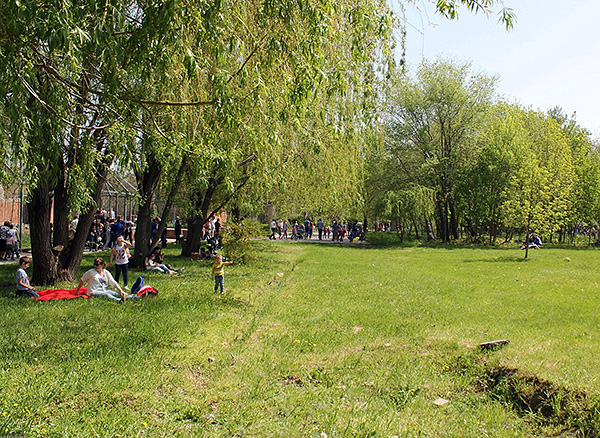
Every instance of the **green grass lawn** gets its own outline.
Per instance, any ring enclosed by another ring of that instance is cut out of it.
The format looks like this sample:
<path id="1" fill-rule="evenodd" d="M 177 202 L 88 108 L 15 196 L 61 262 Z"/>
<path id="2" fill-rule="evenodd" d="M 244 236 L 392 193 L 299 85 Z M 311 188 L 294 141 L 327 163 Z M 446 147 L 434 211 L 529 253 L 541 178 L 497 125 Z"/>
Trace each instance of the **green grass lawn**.
<path id="1" fill-rule="evenodd" d="M 14 266 L 0 266 L 0 303 L 4 315 L 0 333 L 0 433 L 37 437 L 138 436 L 367 437 L 596 436 L 600 430 L 600 355 L 600 302 L 597 274 L 600 254 L 597 250 L 549 248 L 531 252 L 529 261 L 515 248 L 397 246 L 393 244 L 347 246 L 255 241 L 257 259 L 245 265 L 226 266 L 226 296 L 213 295 L 209 264 L 179 259 L 175 247 L 167 252 L 170 264 L 187 267 L 182 277 L 148 273 L 145 282 L 159 289 L 159 297 L 119 304 L 97 298 L 42 303 L 14 297 Z M 495 351 L 480 351 L 478 343 L 497 339 L 510 339 L 509 345 Z M 93 256 L 86 256 L 81 272 L 90 267 Z M 439 406 L 432 402 L 441 398 L 449 403 Z M 130 271 L 130 284 L 139 272 Z"/>

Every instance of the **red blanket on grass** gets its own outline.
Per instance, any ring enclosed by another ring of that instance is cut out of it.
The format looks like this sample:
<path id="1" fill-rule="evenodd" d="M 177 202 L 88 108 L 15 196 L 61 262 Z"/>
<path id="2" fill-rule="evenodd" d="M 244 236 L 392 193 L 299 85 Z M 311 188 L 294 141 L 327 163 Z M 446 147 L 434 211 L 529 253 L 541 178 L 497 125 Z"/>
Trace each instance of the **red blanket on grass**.
<path id="1" fill-rule="evenodd" d="M 40 295 L 37 299 L 37 301 L 45 301 L 65 299 L 72 299 L 81 297 L 88 298 L 92 295 L 87 295 L 87 288 L 83 287 L 79 290 L 79 294 L 76 294 L 77 289 L 53 289 L 41 291 L 36 291 Z"/>
<path id="2" fill-rule="evenodd" d="M 45 301 L 65 299 L 72 299 L 81 297 L 88 298 L 92 295 L 87 295 L 87 288 L 83 287 L 79 290 L 79 294 L 76 294 L 77 289 L 55 289 L 40 291 L 36 291 L 40 295 L 37 299 L 37 301 Z M 156 289 L 148 285 L 141 287 L 139 291 L 137 292 L 137 296 L 141 296 L 145 294 L 157 296 L 158 292 Z"/>

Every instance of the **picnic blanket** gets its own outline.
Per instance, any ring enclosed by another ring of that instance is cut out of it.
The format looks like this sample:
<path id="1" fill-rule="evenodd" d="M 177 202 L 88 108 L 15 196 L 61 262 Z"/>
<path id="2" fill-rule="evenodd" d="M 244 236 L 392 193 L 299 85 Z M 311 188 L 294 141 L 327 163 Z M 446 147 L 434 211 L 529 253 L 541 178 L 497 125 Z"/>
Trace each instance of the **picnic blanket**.
<path id="1" fill-rule="evenodd" d="M 65 299 L 84 298 L 88 298 L 92 295 L 87 295 L 87 288 L 83 287 L 79 290 L 79 294 L 76 293 L 77 289 L 52 289 L 41 291 L 36 291 L 40 296 L 35 300 L 40 301 L 47 301 Z"/>
<path id="2" fill-rule="evenodd" d="M 65 299 L 84 298 L 88 298 L 92 295 L 87 295 L 87 288 L 83 287 L 79 290 L 79 294 L 75 294 L 77 289 L 53 289 L 41 291 L 37 291 L 40 296 L 35 300 L 40 301 L 47 301 Z M 136 294 L 136 295 L 140 297 L 144 295 L 148 295 L 156 296 L 159 292 L 151 286 L 147 285 L 140 288 Z"/>

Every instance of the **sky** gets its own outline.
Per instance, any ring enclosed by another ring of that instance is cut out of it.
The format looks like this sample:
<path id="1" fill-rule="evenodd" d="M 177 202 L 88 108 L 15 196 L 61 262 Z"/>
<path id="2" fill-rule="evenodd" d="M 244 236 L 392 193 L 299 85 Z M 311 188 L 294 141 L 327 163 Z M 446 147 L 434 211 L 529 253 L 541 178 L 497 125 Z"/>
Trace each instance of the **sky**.
<path id="1" fill-rule="evenodd" d="M 459 20 L 448 20 L 435 13 L 433 4 L 426 0 L 414 0 L 415 5 L 406 4 L 407 51 L 406 58 L 410 70 L 414 71 L 423 58 L 433 60 L 439 57 L 461 61 L 471 61 L 473 71 L 499 76 L 497 91 L 511 102 L 516 102 L 525 107 L 545 111 L 556 106 L 562 107 L 564 113 L 570 116 L 575 112 L 578 124 L 590 130 L 596 139 L 600 139 L 600 12 L 600 0 L 504 0 L 504 5 L 513 9 L 518 19 L 513 30 L 507 31 L 496 15 L 474 14 L 463 8 L 459 10 Z M 398 10 L 398 0 L 390 0 L 394 9 Z"/>

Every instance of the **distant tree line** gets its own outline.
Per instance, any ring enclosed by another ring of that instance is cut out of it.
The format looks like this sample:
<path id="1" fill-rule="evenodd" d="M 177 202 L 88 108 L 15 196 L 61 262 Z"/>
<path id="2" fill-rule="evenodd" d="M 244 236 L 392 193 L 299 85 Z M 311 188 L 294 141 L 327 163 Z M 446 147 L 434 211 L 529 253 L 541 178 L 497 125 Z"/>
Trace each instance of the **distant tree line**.
<path id="1" fill-rule="evenodd" d="M 495 94 L 495 78 L 473 72 L 469 64 L 439 60 L 423 63 L 414 76 L 400 76 L 391 88 L 387 102 L 382 131 L 374 153 L 367 162 L 366 181 L 370 215 L 394 221 L 403 228 L 411 228 L 423 237 L 429 225 L 439 240 L 446 242 L 466 235 L 472 242 L 509 240 L 517 233 L 524 235 L 534 232 L 548 240 L 573 238 L 575 230 L 597 227 L 600 220 L 600 154 L 588 131 L 576 123 L 575 117 L 567 117 L 558 107 L 546 112 L 537 111 L 504 101 Z"/>

